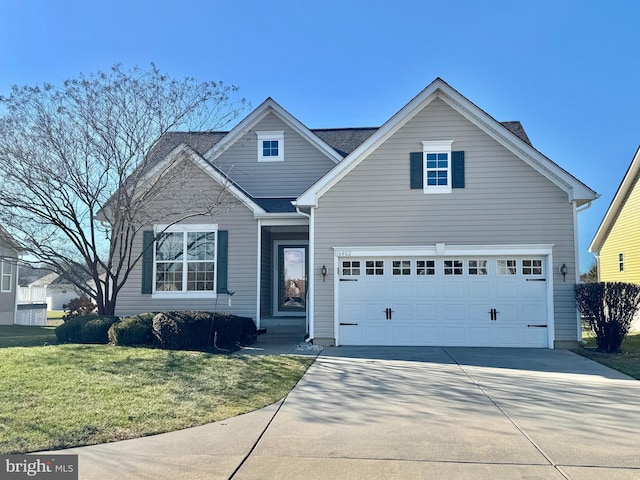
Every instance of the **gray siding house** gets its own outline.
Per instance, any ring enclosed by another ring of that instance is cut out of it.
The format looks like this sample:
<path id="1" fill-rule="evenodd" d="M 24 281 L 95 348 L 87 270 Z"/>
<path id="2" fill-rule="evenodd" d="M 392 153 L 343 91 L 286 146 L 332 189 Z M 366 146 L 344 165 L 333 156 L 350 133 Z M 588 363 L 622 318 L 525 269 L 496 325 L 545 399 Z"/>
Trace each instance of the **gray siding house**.
<path id="1" fill-rule="evenodd" d="M 498 122 L 443 81 L 438 78 L 379 128 L 311 130 L 269 98 L 229 132 L 199 133 L 168 133 L 155 150 L 159 167 L 167 159 L 184 158 L 191 188 L 215 194 L 226 190 L 237 200 L 231 208 L 212 216 L 203 216 L 173 225 L 149 225 L 137 247 L 146 254 L 119 295 L 117 315 L 169 309 L 222 310 L 254 318 L 258 327 L 265 318 L 286 317 L 305 323 L 310 341 L 326 345 L 422 345 L 555 348 L 573 346 L 581 338 L 580 324 L 573 298 L 573 285 L 578 279 L 577 209 L 599 197 L 596 193 L 534 148 L 518 122 Z M 178 187 L 157 203 L 179 200 L 182 191 Z"/>
<path id="2" fill-rule="evenodd" d="M 9 325 L 14 324 L 16 312 L 17 278 L 17 264 L 19 253 L 18 247 L 5 229 L 0 226 L 0 325 Z"/>

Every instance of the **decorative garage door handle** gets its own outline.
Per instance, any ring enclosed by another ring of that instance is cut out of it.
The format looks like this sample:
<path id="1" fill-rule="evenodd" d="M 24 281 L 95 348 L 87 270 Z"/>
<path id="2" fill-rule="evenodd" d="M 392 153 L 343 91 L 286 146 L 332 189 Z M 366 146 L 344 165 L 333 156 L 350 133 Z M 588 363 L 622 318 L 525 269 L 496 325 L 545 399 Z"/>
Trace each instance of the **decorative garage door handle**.
<path id="1" fill-rule="evenodd" d="M 496 308 L 492 308 L 488 313 L 490 313 L 490 320 L 492 321 L 496 321 L 497 319 L 497 314 L 499 313 Z"/>
<path id="2" fill-rule="evenodd" d="M 394 311 L 390 308 L 386 308 L 385 310 L 386 320 L 391 320 L 392 318 L 392 314 Z"/>

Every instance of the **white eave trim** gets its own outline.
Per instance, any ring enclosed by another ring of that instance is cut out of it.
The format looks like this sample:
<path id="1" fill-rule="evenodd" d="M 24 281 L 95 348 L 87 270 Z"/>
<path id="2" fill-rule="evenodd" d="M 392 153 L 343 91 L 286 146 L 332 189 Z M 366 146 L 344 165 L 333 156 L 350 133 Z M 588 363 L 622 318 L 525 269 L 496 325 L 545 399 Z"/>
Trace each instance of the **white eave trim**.
<path id="1" fill-rule="evenodd" d="M 253 129 L 270 113 L 276 114 L 280 119 L 297 133 L 315 146 L 336 164 L 340 162 L 342 158 L 336 151 L 312 132 L 303 124 L 271 98 L 267 98 L 263 103 L 254 110 L 237 125 L 219 142 L 204 154 L 204 158 L 209 161 L 213 161 L 233 145 L 241 138 Z"/>
<path id="2" fill-rule="evenodd" d="M 568 202 L 585 203 L 598 197 L 597 193 L 592 190 L 518 137 L 439 78 L 438 78 L 393 116 L 375 133 L 349 155 L 336 167 L 323 177 L 297 199 L 296 206 L 317 206 L 318 199 L 361 162 L 365 158 L 436 98 L 440 98 L 466 118 L 568 194 Z"/>
<path id="3" fill-rule="evenodd" d="M 178 156 L 183 154 L 206 173 L 223 188 L 227 189 L 234 196 L 250 210 L 256 215 L 267 213 L 248 196 L 237 187 L 225 176 L 218 171 L 203 158 L 186 144 L 182 143 L 176 147 L 141 180 L 143 182 L 148 178 L 165 171 L 167 164 L 172 164 L 178 161 Z"/>
<path id="4" fill-rule="evenodd" d="M 621 182 L 590 245 L 588 251 L 595 254 L 599 253 L 610 231 L 635 183 L 636 180 L 640 174 L 640 147 L 638 147 L 630 165 Z"/>

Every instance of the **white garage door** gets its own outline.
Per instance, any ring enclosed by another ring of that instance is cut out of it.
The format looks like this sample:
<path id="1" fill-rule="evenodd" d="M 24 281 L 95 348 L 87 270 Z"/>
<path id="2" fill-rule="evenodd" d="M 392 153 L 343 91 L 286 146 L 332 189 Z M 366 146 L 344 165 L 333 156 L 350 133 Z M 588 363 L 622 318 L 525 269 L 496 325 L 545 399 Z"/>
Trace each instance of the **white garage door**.
<path id="1" fill-rule="evenodd" d="M 412 345 L 453 346 L 548 347 L 546 264 L 543 256 L 458 257 L 419 257 L 395 258 L 370 256 L 361 258 L 351 257 L 338 259 L 338 305 L 339 343 L 343 345 Z"/>

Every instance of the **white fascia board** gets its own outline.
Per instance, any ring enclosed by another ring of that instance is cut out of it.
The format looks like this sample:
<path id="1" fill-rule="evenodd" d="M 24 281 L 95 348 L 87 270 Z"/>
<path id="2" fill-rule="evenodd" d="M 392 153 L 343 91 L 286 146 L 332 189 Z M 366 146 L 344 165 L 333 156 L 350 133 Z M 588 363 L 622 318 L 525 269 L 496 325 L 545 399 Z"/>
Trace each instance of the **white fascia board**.
<path id="1" fill-rule="evenodd" d="M 408 256 L 479 256 L 483 255 L 490 256 L 519 255 L 550 255 L 555 244 L 517 244 L 495 245 L 458 245 L 434 244 L 421 246 L 339 246 L 333 247 L 335 257 L 362 257 L 366 256 L 379 257 Z"/>
<path id="2" fill-rule="evenodd" d="M 297 206 L 316 206 L 319 198 L 372 152 L 436 98 L 440 98 L 474 124 L 567 193 L 569 202 L 577 201 L 579 205 L 598 198 L 598 194 L 571 175 L 514 134 L 503 125 L 463 96 L 441 79 L 438 78 L 427 87 L 392 117 L 375 133 L 348 156 L 336 167 L 330 171 L 297 199 Z"/>
<path id="3" fill-rule="evenodd" d="M 258 205 L 248 196 L 237 187 L 225 176 L 213 167 L 203 158 L 191 149 L 191 160 L 197 165 L 219 184 L 224 188 L 228 189 L 232 194 L 250 210 L 252 211 L 255 216 L 267 213 L 263 208 Z"/>
<path id="4" fill-rule="evenodd" d="M 577 201 L 579 205 L 598 198 L 598 194 L 520 138 L 499 122 L 467 99 L 454 89 L 445 84 L 438 95 L 443 101 L 491 137 L 561 189 L 567 193 L 569 202 Z"/>
<path id="5" fill-rule="evenodd" d="M 636 181 L 640 174 L 640 146 L 636 151 L 633 159 L 618 188 L 588 249 L 590 253 L 598 254 L 622 208 Z"/>
<path id="6" fill-rule="evenodd" d="M 178 161 L 178 156 L 183 154 L 191 161 L 200 168 L 222 187 L 227 189 L 256 216 L 267 212 L 259 206 L 249 197 L 232 183 L 230 180 L 218 171 L 196 152 L 184 143 L 177 146 L 142 179 L 143 182 L 149 178 L 151 178 L 155 175 L 160 175 L 166 171 L 166 167 Z"/>
<path id="7" fill-rule="evenodd" d="M 268 214 L 264 215 L 260 215 L 253 217 L 260 221 L 262 226 L 308 226 L 309 222 L 308 218 L 297 214 Z"/>
<path id="8" fill-rule="evenodd" d="M 306 191 L 298 197 L 295 204 L 299 207 L 316 207 L 318 199 L 359 164 L 364 159 L 412 118 L 418 112 L 436 98 L 435 94 L 443 80 L 437 79 L 394 115 L 373 134 L 335 167 L 326 174 Z"/>
<path id="9" fill-rule="evenodd" d="M 219 142 L 204 154 L 204 158 L 210 161 L 215 160 L 238 140 L 248 133 L 263 119 L 271 112 L 275 113 L 283 122 L 329 157 L 336 164 L 340 162 L 342 158 L 336 151 L 312 132 L 303 124 L 271 98 L 267 98 L 264 102 L 246 117 Z"/>

